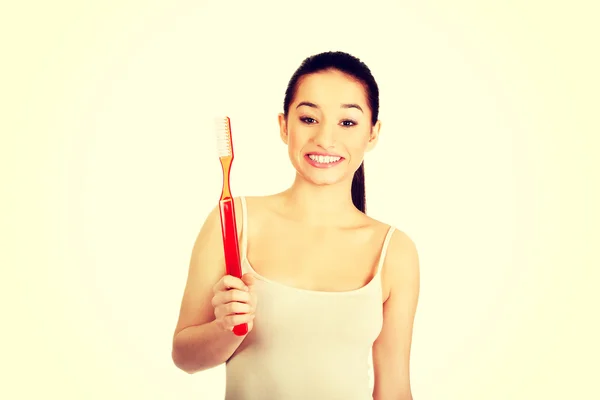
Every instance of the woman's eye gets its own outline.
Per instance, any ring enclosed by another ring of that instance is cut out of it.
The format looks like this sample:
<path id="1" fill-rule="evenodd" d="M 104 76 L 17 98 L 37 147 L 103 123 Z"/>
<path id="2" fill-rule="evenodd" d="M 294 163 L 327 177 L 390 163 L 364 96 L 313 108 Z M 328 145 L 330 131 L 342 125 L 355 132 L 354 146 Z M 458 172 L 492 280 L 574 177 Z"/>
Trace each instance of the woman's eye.
<path id="1" fill-rule="evenodd" d="M 314 119 L 310 117 L 301 117 L 300 120 L 305 123 L 308 124 L 314 124 L 318 122 Z M 344 120 L 341 122 L 342 126 L 347 127 L 355 126 L 356 124 L 356 122 L 351 120 Z"/>

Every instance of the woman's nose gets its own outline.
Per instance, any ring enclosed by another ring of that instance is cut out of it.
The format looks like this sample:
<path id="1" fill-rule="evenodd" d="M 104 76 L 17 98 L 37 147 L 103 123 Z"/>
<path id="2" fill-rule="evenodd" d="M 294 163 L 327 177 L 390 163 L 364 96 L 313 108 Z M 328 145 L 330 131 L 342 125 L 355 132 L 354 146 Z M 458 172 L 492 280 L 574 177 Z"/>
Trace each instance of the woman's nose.
<path id="1" fill-rule="evenodd" d="M 319 127 L 314 137 L 314 142 L 318 145 L 325 148 L 332 147 L 335 141 L 334 132 L 334 128 L 325 124 L 324 124 Z"/>

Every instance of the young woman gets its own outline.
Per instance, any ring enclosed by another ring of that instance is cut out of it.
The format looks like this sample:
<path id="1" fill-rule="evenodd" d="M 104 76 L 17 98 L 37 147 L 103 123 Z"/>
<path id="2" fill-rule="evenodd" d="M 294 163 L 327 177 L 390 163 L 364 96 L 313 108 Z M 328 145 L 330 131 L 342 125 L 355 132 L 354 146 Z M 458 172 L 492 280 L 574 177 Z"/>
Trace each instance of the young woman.
<path id="1" fill-rule="evenodd" d="M 173 343 L 173 361 L 181 369 L 191 374 L 226 363 L 226 398 L 236 400 L 258 399 L 347 400 L 412 400 L 409 371 L 409 362 L 414 318 L 419 295 L 419 264 L 415 245 L 406 233 L 366 216 L 363 155 L 375 146 L 380 131 L 378 87 L 367 66 L 351 55 L 340 52 L 327 52 L 307 58 L 291 78 L 285 96 L 283 113 L 279 115 L 280 137 L 287 144 L 290 159 L 297 172 L 293 184 L 284 192 L 264 197 L 236 198 L 235 202 L 244 275 L 241 280 L 225 274 L 218 207 L 207 218 L 193 248 L 189 272 Z M 250 331 L 244 338 L 233 335 L 232 327 L 247 322 Z M 370 387 L 368 356 L 372 355 L 375 388 Z"/>

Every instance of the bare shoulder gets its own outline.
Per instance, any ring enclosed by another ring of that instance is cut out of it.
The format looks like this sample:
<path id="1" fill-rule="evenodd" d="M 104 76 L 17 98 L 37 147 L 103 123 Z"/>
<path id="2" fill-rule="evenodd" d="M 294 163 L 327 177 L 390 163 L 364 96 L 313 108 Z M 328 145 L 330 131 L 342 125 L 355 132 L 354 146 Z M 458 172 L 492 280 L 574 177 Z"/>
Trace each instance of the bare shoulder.
<path id="1" fill-rule="evenodd" d="M 257 216 L 260 219 L 260 217 L 266 214 L 273 214 L 273 211 L 277 210 L 280 203 L 281 194 L 276 194 L 267 195 L 259 196 L 244 196 L 245 202 L 247 207 L 252 210 L 248 214 L 251 214 L 255 220 Z"/>
<path id="2" fill-rule="evenodd" d="M 218 202 L 208 214 L 204 222 L 196 239 L 192 252 L 192 267 L 196 267 L 198 258 L 204 258 L 209 257 L 214 261 L 218 261 L 214 267 L 219 269 L 219 273 L 224 272 L 224 260 L 221 256 L 223 256 L 222 243 L 221 211 Z M 241 238 L 243 223 L 243 207 L 241 197 L 233 197 L 234 209 L 238 240 Z"/>
<path id="3" fill-rule="evenodd" d="M 389 241 L 382 269 L 384 293 L 386 300 L 392 292 L 400 290 L 407 290 L 407 284 L 411 291 L 418 291 L 420 272 L 418 249 L 414 241 L 407 233 L 393 226 L 394 230 Z M 390 225 L 386 225 L 389 229 Z"/>
<path id="4" fill-rule="evenodd" d="M 387 232 L 393 227 L 393 232 L 390 239 L 387 251 L 386 262 L 383 264 L 398 265 L 398 262 L 405 260 L 408 258 L 413 258 L 417 256 L 417 249 L 415 243 L 409 235 L 397 227 L 373 218 L 365 215 L 368 226 L 369 224 L 373 229 Z"/>
<path id="5" fill-rule="evenodd" d="M 218 203 L 215 203 L 215 205 L 208 214 L 200 230 L 200 234 L 199 235 L 201 239 L 206 239 L 209 237 L 219 237 L 221 230 L 221 222 L 220 207 Z M 234 204 L 234 208 L 238 237 L 241 235 L 243 211 L 241 197 L 239 196 L 233 198 Z"/>
<path id="6" fill-rule="evenodd" d="M 265 204 L 270 196 L 259 196 L 253 195 L 255 196 L 243 196 L 246 204 L 253 208 L 258 206 L 260 208 L 264 207 Z M 235 198 L 236 204 L 241 204 L 241 196 Z"/>
<path id="7" fill-rule="evenodd" d="M 388 231 L 393 228 L 393 232 L 388 247 L 388 255 L 390 252 L 395 253 L 406 249 L 406 247 L 412 247 L 416 250 L 414 243 L 410 237 L 406 233 L 395 226 L 389 224 L 373 218 L 369 216 L 365 215 L 364 218 L 365 224 L 363 225 L 367 226 L 374 231 L 383 232 L 387 235 Z"/>
<path id="8" fill-rule="evenodd" d="M 407 260 L 407 258 L 413 258 L 417 256 L 417 248 L 415 243 L 409 235 L 403 231 L 395 227 L 394 226 L 394 231 L 390 240 L 388 251 L 388 255 L 387 259 L 391 261 L 391 262 L 403 260 Z"/>

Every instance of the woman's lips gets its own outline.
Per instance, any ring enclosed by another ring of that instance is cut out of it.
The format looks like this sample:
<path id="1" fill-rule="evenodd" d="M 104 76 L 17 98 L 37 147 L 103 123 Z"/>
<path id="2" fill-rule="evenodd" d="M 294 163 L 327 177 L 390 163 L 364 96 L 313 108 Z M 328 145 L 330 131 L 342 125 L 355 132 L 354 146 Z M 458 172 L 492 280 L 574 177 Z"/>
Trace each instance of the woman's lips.
<path id="1" fill-rule="evenodd" d="M 319 168 L 330 168 L 335 166 L 341 163 L 344 159 L 343 157 L 334 155 L 330 155 L 322 153 L 307 153 L 304 157 L 307 162 L 314 167 Z"/>

